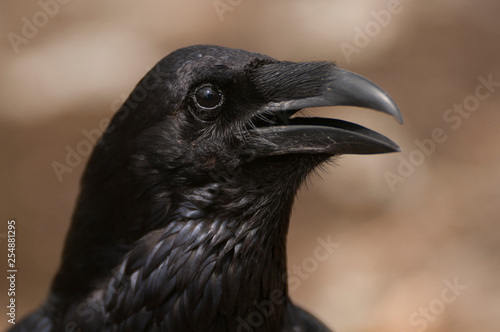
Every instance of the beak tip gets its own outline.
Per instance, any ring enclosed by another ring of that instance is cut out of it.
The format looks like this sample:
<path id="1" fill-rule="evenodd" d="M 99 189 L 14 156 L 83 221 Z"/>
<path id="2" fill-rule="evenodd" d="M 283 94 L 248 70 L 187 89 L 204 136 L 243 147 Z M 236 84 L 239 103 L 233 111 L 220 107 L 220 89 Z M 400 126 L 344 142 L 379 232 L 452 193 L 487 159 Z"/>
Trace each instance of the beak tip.
<path id="1" fill-rule="evenodd" d="M 399 123 L 397 124 L 403 124 L 404 121 L 401 112 L 395 102 L 387 95 L 386 94 L 387 99 L 378 109 L 378 110 L 390 115 Z"/>
<path id="2" fill-rule="evenodd" d="M 399 124 L 403 124 L 404 120 L 401 112 L 399 108 L 392 98 L 385 92 L 383 92 L 384 96 L 379 100 L 383 103 L 380 106 L 379 110 L 392 116 Z"/>
<path id="3" fill-rule="evenodd" d="M 395 120 L 399 123 L 398 124 L 402 125 L 404 122 L 403 118 L 400 111 L 396 108 L 397 111 L 394 116 Z"/>
<path id="4" fill-rule="evenodd" d="M 403 117 L 397 105 L 387 92 L 373 82 L 362 76 L 336 67 L 332 75 L 335 78 L 331 81 L 334 85 L 330 90 L 330 95 L 328 100 L 332 101 L 329 106 L 340 105 L 361 107 L 376 110 L 392 116 L 399 124 L 403 124 Z"/>
<path id="5" fill-rule="evenodd" d="M 387 97 L 389 98 L 390 102 L 390 109 L 391 109 L 388 113 L 394 117 L 396 121 L 400 124 L 403 124 L 404 122 L 402 114 L 399 108 L 395 102 L 388 96 Z"/>
<path id="6" fill-rule="evenodd" d="M 379 153 L 398 153 L 402 151 L 401 147 L 392 141 L 390 141 L 390 144 L 385 145 L 385 146 L 382 152 Z"/>

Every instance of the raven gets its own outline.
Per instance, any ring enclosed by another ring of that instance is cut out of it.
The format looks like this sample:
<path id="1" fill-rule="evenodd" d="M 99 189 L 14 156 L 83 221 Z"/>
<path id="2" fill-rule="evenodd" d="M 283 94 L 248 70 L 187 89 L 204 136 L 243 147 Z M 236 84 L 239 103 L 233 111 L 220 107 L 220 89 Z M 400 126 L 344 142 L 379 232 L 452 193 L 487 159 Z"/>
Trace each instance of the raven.
<path id="1" fill-rule="evenodd" d="M 385 136 L 358 125 L 341 120 L 296 116 L 297 112 L 305 108 L 341 105 L 363 107 L 386 113 L 402 122 L 400 111 L 387 93 L 370 81 L 356 74 L 340 69 L 332 62 L 297 62 L 281 61 L 256 53 L 210 45 L 197 45 L 176 50 L 156 64 L 137 85 L 125 103 L 118 111 L 92 152 L 81 181 L 81 189 L 66 242 L 61 264 L 45 304 L 14 327 L 12 331 L 293 331 L 330 331 L 325 325 L 290 300 L 287 287 L 286 238 L 294 196 L 306 177 L 320 165 L 341 154 L 373 154 L 399 151 L 399 147 Z"/>

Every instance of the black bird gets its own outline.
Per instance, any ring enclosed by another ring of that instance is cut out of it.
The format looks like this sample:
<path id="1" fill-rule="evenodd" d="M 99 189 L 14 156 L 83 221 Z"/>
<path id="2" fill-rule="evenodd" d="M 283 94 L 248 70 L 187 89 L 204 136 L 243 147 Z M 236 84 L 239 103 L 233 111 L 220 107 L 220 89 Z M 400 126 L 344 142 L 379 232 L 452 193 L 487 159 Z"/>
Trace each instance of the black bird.
<path id="1" fill-rule="evenodd" d="M 113 119 L 92 153 L 81 182 L 81 189 L 59 269 L 45 304 L 14 327 L 12 331 L 292 331 L 331 331 L 307 312 L 294 305 L 288 296 L 286 272 L 286 236 L 294 197 L 303 180 L 320 165 L 341 154 L 372 154 L 399 151 L 399 147 L 388 138 L 361 126 L 340 120 L 292 116 L 304 108 L 340 105 L 364 107 L 390 114 L 401 122 L 400 112 L 388 95 L 373 83 L 355 74 L 339 69 L 332 62 L 311 62 L 297 63 L 277 60 L 261 54 L 209 45 L 198 45 L 177 50 L 163 59 L 141 80 Z"/>

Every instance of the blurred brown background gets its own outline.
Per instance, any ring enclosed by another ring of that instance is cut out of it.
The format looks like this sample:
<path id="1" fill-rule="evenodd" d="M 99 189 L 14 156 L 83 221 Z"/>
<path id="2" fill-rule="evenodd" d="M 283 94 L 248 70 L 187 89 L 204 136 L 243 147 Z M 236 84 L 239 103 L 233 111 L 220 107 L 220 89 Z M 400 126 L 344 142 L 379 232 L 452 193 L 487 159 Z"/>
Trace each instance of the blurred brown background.
<path id="1" fill-rule="evenodd" d="M 0 230 L 1 252 L 6 255 L 6 220 L 17 219 L 17 294 L 18 320 L 43 302 L 58 264 L 84 165 L 83 160 L 59 181 L 51 165 L 55 161 L 65 164 L 68 147 L 75 150 L 86 138 L 81 131 L 95 130 L 103 118 L 109 118 L 147 70 L 165 55 L 180 47 L 200 43 L 211 43 L 259 52 L 284 60 L 335 60 L 342 67 L 360 73 L 384 87 L 398 103 L 406 120 L 402 127 L 382 113 L 346 108 L 313 110 L 309 113 L 342 118 L 370 127 L 393 138 L 404 150 L 399 154 L 368 156 L 344 156 L 301 190 L 296 202 L 289 238 L 289 267 L 302 266 L 302 272 L 293 272 L 292 298 L 339 332 L 498 331 L 500 323 L 500 153 L 499 149 L 500 61 L 500 2 L 493 0 L 388 1 L 384 0 L 346 1 L 304 0 L 254 1 L 245 0 L 171 1 L 88 1 L 73 0 L 7 1 L 0 3 L 1 48 L 0 53 L 1 226 Z M 338 246 L 324 262 L 313 259 L 318 237 L 325 241 L 330 237 Z M 4 276 L 0 284 L 1 312 L 5 311 L 7 285 Z M 1 313 L 0 329 L 7 328 L 6 315 Z M 6 271 L 6 256 L 0 265 Z M 429 143 L 434 134 L 439 142 Z M 425 142 L 423 151 L 416 142 Z"/>

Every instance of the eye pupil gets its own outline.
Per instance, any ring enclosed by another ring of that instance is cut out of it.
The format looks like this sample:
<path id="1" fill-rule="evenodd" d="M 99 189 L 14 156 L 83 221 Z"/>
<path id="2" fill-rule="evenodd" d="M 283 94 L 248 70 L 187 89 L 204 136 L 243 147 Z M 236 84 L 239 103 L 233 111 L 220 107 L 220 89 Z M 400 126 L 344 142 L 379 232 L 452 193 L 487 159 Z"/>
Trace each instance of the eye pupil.
<path id="1" fill-rule="evenodd" d="M 213 108 L 219 105 L 221 101 L 221 95 L 219 91 L 211 86 L 204 86 L 200 88 L 195 92 L 195 99 L 199 106 L 203 107 L 204 108 Z"/>

